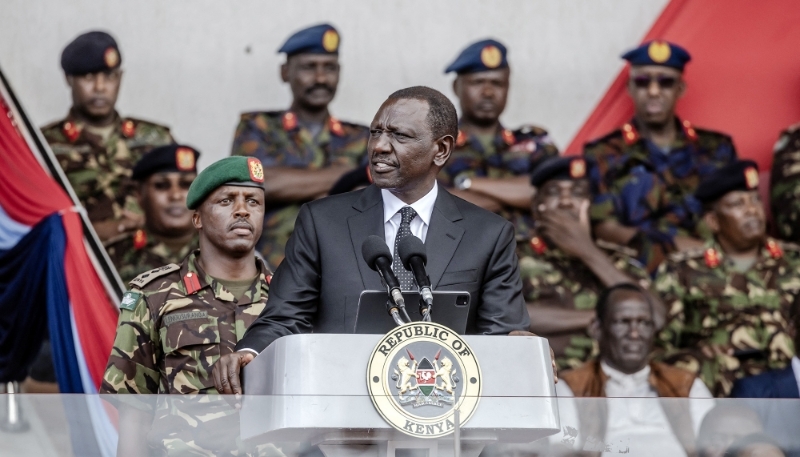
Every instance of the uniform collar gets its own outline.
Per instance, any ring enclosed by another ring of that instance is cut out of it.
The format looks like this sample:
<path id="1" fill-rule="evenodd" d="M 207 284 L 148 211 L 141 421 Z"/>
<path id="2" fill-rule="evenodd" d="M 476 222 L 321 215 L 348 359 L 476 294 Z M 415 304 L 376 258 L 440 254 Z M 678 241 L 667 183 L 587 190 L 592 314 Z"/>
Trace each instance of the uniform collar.
<path id="1" fill-rule="evenodd" d="M 784 254 L 783 249 L 778 241 L 771 237 L 767 236 L 758 251 L 755 262 L 750 270 L 761 268 L 766 262 L 781 259 Z M 706 266 L 710 268 L 715 268 L 720 265 L 723 265 L 725 261 L 725 254 L 715 237 L 706 242 L 703 248 L 704 261 Z"/>
<path id="2" fill-rule="evenodd" d="M 344 136 L 345 133 L 341 121 L 329 114 L 328 115 L 323 123 L 323 127 L 318 136 L 321 144 L 329 141 L 331 135 L 339 137 Z M 288 110 L 281 115 L 282 128 L 286 131 L 294 131 L 302 129 L 300 123 L 296 114 L 290 110 Z"/>
<path id="3" fill-rule="evenodd" d="M 674 121 L 678 130 L 678 134 L 670 149 L 676 149 L 681 147 L 688 143 L 692 143 L 696 141 L 698 137 L 694 126 L 687 120 L 682 120 L 676 115 Z M 623 138 L 626 144 L 631 145 L 641 141 L 647 141 L 640 136 L 638 123 L 635 117 L 621 127 Z"/>
<path id="4" fill-rule="evenodd" d="M 211 276 L 206 273 L 198 263 L 198 256 L 201 254 L 199 249 L 191 253 L 181 267 L 181 276 L 184 289 L 187 295 L 191 295 L 207 287 L 211 288 L 214 292 L 215 298 L 222 301 L 234 303 L 238 305 L 243 305 L 260 301 L 262 294 L 268 291 L 268 285 L 267 276 L 271 276 L 271 274 L 262 260 L 254 256 L 255 263 L 258 269 L 258 276 L 251 287 L 245 295 L 249 294 L 252 295 L 252 300 L 248 302 L 243 301 L 239 303 L 232 293 L 228 291 L 225 287 Z"/>
<path id="5" fill-rule="evenodd" d="M 78 120 L 75 108 L 71 108 L 67 116 L 61 124 L 62 132 L 71 143 L 75 143 L 83 134 L 86 126 L 85 122 Z M 133 137 L 136 131 L 136 123 L 129 119 L 122 118 L 116 110 L 112 122 L 113 128 L 113 132 L 125 138 L 129 138 Z"/>
<path id="6" fill-rule="evenodd" d="M 499 121 L 493 142 L 498 149 L 500 147 L 509 146 L 513 144 L 515 140 L 513 132 L 505 128 Z M 481 144 L 477 137 L 477 136 L 462 129 L 462 119 L 459 119 L 458 124 L 458 135 L 456 139 L 456 146 L 461 147 L 469 143 L 474 146 L 474 144 Z"/>

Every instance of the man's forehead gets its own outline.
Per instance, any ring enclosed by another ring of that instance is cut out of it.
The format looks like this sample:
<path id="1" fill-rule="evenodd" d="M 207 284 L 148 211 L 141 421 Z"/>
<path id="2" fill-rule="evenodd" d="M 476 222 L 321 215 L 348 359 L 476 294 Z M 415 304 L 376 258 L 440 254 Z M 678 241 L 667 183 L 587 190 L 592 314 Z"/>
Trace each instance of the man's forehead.
<path id="1" fill-rule="evenodd" d="M 505 68 L 488 70 L 466 73 L 458 75 L 458 78 L 464 80 L 469 81 L 485 79 L 505 79 L 509 78 L 510 68 L 507 67 Z"/>
<path id="2" fill-rule="evenodd" d="M 630 76 L 645 75 L 647 74 L 652 75 L 667 75 L 676 77 L 680 77 L 682 74 L 682 72 L 674 68 L 658 65 L 643 65 L 639 66 L 632 66 L 630 69 Z"/>
<path id="3" fill-rule="evenodd" d="M 391 127 L 404 125 L 408 126 L 424 121 L 429 111 L 429 107 L 427 101 L 410 98 L 405 99 L 397 99 L 387 100 L 380 108 L 373 121 L 373 125 L 378 124 Z"/>
<path id="4" fill-rule="evenodd" d="M 338 63 L 338 55 L 325 54 L 311 53 L 302 53 L 300 54 L 296 54 L 288 57 L 287 62 L 292 63 L 300 64 L 313 63 Z"/>

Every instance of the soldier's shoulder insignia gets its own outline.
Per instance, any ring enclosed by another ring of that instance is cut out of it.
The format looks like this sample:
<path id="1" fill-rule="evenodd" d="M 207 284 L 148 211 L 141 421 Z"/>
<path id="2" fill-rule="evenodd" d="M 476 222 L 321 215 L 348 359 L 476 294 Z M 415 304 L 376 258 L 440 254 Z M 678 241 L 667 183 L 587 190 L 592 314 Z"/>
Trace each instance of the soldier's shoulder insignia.
<path id="1" fill-rule="evenodd" d="M 778 259 L 782 258 L 784 254 L 784 250 L 782 246 L 774 239 L 770 238 L 765 242 L 765 247 L 770 255 L 774 259 Z"/>
<path id="2" fill-rule="evenodd" d="M 133 311 L 141 299 L 142 297 L 142 293 L 138 291 L 132 290 L 127 290 L 123 296 L 120 305 L 120 309 L 128 310 L 129 311 Z"/>
<path id="3" fill-rule="evenodd" d="M 180 269 L 180 266 L 176 264 L 169 264 L 141 274 L 128 283 L 129 285 L 135 287 L 142 288 L 151 282 L 155 279 Z"/>
<path id="4" fill-rule="evenodd" d="M 618 253 L 628 257 L 636 257 L 638 253 L 636 250 L 629 247 L 606 241 L 601 239 L 596 239 L 595 244 L 601 249 L 615 253 Z"/>
<path id="5" fill-rule="evenodd" d="M 683 120 L 681 123 L 682 131 L 683 129 L 684 134 L 688 140 L 694 142 L 698 139 L 698 135 L 696 130 L 692 124 L 687 120 Z"/>

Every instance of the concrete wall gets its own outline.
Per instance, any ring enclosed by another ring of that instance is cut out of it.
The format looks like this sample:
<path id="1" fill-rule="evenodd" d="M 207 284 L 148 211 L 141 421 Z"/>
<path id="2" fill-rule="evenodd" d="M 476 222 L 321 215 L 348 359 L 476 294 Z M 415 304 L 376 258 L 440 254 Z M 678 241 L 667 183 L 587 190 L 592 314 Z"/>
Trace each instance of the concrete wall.
<path id="1" fill-rule="evenodd" d="M 492 36 L 507 44 L 513 72 L 510 100 L 502 119 L 510 128 L 529 122 L 548 128 L 560 148 L 567 144 L 623 65 L 618 55 L 640 41 L 668 0 L 401 0 L 365 1 L 169 0 L 106 1 L 98 0 L 3 0 L 0 18 L 0 65 L 35 124 L 42 125 L 65 115 L 71 100 L 59 65 L 61 49 L 75 36 L 92 28 L 110 31 L 120 44 L 125 72 L 118 108 L 122 114 L 170 124 L 177 139 L 196 146 L 203 152 L 202 167 L 228 154 L 240 111 L 286 108 L 291 100 L 289 90 L 280 81 L 278 67 L 284 58 L 275 51 L 290 33 L 305 26 L 329 20 L 342 33 L 342 79 L 331 111 L 341 119 L 368 123 L 385 97 L 395 89 L 420 84 L 437 88 L 452 98 L 451 77 L 441 72 L 468 42 Z"/>

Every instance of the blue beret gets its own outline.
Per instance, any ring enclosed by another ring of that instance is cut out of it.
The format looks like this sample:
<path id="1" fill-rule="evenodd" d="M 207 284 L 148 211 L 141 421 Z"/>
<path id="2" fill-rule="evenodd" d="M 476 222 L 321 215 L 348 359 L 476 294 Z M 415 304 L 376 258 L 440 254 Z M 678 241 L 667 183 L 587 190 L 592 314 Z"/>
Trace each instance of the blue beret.
<path id="1" fill-rule="evenodd" d="M 197 173 L 196 163 L 200 153 L 192 147 L 172 143 L 168 145 L 157 147 L 146 153 L 133 167 L 132 176 L 132 180 L 143 181 L 155 173 L 164 172 L 172 172 Z"/>
<path id="2" fill-rule="evenodd" d="M 651 65 L 658 65 L 670 67 L 683 71 L 686 64 L 691 60 L 691 55 L 683 48 L 670 42 L 656 40 L 644 44 L 620 56 L 634 66 Z"/>
<path id="3" fill-rule="evenodd" d="M 557 157 L 553 157 L 542 160 L 535 164 L 531 173 L 531 184 L 538 188 L 548 181 L 555 179 L 564 180 L 572 180 L 585 179 L 587 171 L 586 163 L 583 157 L 579 156 L 561 156 Z"/>
<path id="4" fill-rule="evenodd" d="M 116 42 L 112 36 L 107 33 L 99 31 L 92 31 L 79 36 L 64 48 L 61 58 L 61 66 L 66 75 L 80 75 L 110 70 L 120 66 L 122 59 Z"/>
<path id="5" fill-rule="evenodd" d="M 280 53 L 285 53 L 289 56 L 302 53 L 321 54 L 338 54 L 340 41 L 340 37 L 336 29 L 329 24 L 321 24 L 301 30 L 290 36 L 277 52 Z"/>
<path id="6" fill-rule="evenodd" d="M 729 192 L 754 190 L 758 188 L 759 180 L 758 166 L 754 161 L 748 160 L 740 160 L 724 166 L 718 169 L 703 179 L 699 185 L 694 197 L 702 203 L 711 203 L 721 198 Z"/>
<path id="7" fill-rule="evenodd" d="M 462 51 L 460 55 L 445 69 L 445 73 L 455 72 L 461 74 L 491 70 L 508 67 L 507 54 L 507 50 L 505 46 L 496 40 L 486 39 L 472 44 Z"/>

